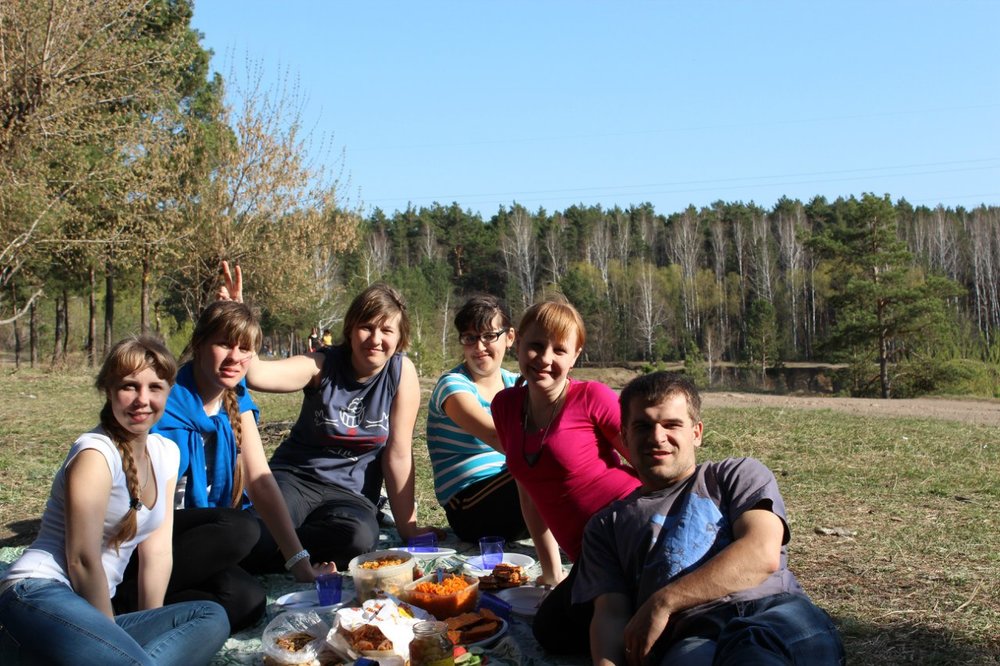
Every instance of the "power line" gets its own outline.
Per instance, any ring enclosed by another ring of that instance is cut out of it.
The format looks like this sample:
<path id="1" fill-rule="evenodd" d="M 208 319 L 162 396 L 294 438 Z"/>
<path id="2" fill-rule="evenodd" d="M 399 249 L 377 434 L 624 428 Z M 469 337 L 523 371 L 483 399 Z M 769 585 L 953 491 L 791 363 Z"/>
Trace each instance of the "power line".
<path id="1" fill-rule="evenodd" d="M 468 204 L 492 203 L 499 199 L 514 199 L 520 202 L 537 202 L 549 198 L 566 199 L 582 195 L 609 197 L 614 196 L 639 196 L 694 193 L 727 189 L 744 189 L 762 187 L 779 187 L 819 183 L 844 182 L 905 176 L 916 176 L 989 170 L 1000 168 L 1000 157 L 968 160 L 936 162 L 837 170 L 683 181 L 678 181 L 632 185 L 598 186 L 575 188 L 470 194 L 454 194 L 430 196 L 418 196 L 378 199 L 382 204 L 407 203 L 418 201 L 448 201 L 461 200 Z M 981 165 L 947 169 L 936 169 L 930 168 L 951 165 Z M 896 171 L 892 173 L 877 173 L 884 171 Z"/>

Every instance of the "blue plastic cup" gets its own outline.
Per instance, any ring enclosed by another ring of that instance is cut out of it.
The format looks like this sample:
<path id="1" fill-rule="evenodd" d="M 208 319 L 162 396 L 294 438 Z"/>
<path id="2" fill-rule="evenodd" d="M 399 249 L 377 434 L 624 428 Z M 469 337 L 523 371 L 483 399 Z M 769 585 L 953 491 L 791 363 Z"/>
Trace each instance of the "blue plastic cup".
<path id="1" fill-rule="evenodd" d="M 433 532 L 428 532 L 409 539 L 407 545 L 412 551 L 419 552 L 434 552 L 437 548 L 438 542 L 437 535 Z"/>
<path id="2" fill-rule="evenodd" d="M 480 538 L 479 542 L 481 551 L 481 556 L 482 568 L 485 570 L 491 570 L 496 566 L 501 563 L 503 559 L 505 542 L 502 537 L 487 536 Z"/>
<path id="3" fill-rule="evenodd" d="M 329 573 L 322 574 L 316 578 L 316 586 L 317 594 L 320 606 L 328 606 L 340 603 L 342 598 L 342 593 L 343 579 L 341 573 Z"/>

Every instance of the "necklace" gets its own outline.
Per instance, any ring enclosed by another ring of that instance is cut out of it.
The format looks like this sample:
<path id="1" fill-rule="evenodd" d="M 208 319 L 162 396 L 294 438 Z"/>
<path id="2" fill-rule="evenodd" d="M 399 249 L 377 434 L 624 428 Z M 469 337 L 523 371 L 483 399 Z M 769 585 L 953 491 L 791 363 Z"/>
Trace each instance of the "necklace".
<path id="1" fill-rule="evenodd" d="M 138 511 L 142 503 L 141 497 L 144 493 L 150 478 L 153 474 L 152 464 L 147 450 L 146 458 L 147 462 L 147 472 L 145 480 L 141 484 L 139 494 L 138 492 L 139 497 L 130 496 L 129 506 L 131 510 Z"/>
<path id="2" fill-rule="evenodd" d="M 555 419 L 556 412 L 560 406 L 566 393 L 569 382 L 567 378 L 559 395 L 552 405 L 550 409 L 549 419 L 542 433 L 538 450 L 534 452 L 528 452 L 526 442 L 526 435 L 528 431 L 528 421 L 530 417 L 532 423 L 537 425 L 537 421 L 531 413 L 530 394 L 526 394 L 522 425 L 522 455 L 527 465 L 533 468 L 537 463 L 545 447 L 545 441 L 549 431 Z"/>

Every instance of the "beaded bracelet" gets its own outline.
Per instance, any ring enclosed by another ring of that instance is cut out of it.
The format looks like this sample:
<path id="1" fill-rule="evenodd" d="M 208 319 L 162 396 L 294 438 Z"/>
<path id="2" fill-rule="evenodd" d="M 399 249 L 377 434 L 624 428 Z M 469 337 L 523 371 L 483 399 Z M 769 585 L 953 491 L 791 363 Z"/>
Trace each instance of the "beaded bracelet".
<path id="1" fill-rule="evenodd" d="M 309 557 L 310 555 L 307 550 L 303 549 L 291 557 L 285 562 L 284 566 L 286 570 L 290 571 L 294 565 L 300 561 Z"/>

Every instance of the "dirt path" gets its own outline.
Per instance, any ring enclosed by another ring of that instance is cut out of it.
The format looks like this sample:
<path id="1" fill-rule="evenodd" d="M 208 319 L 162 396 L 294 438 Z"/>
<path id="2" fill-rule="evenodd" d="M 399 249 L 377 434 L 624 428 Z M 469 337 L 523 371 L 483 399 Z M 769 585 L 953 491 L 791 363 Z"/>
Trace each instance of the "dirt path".
<path id="1" fill-rule="evenodd" d="M 703 396 L 703 407 L 770 407 L 794 409 L 827 409 L 861 415 L 943 419 L 994 426 L 1000 426 L 1000 401 L 980 400 L 961 400 L 926 398 L 891 400 L 813 396 L 789 396 L 724 392 L 705 392 Z"/>
<path id="2" fill-rule="evenodd" d="M 817 395 L 803 396 L 762 394 L 721 391 L 717 392 L 707 391 L 703 393 L 703 405 L 709 407 L 771 407 L 793 409 L 828 409 L 861 415 L 944 419 L 1000 427 L 1000 400 L 924 398 L 893 400 L 885 400 L 865 398 L 847 398 Z M 618 390 L 635 376 L 635 372 L 621 368 L 584 368 L 575 370 L 577 378 L 601 381 Z"/>

